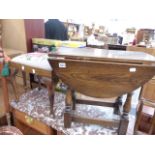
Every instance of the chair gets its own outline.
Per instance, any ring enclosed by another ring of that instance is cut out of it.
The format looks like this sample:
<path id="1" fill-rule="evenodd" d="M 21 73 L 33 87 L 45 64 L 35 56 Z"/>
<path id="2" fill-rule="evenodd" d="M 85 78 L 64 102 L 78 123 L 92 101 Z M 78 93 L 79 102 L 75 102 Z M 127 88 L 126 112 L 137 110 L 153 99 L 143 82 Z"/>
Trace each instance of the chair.
<path id="1" fill-rule="evenodd" d="M 151 111 L 153 108 L 154 113 L 151 117 L 151 120 L 149 126 L 149 132 L 148 130 L 147 134 L 153 134 L 153 132 L 155 125 L 155 78 L 154 78 L 149 81 L 149 82 L 145 84 L 142 90 L 140 97 L 139 107 L 138 109 L 137 116 L 134 129 L 134 134 L 140 134 L 139 128 L 142 122 L 140 121 L 142 121 L 143 113 L 145 108 L 151 108 Z M 145 133 L 140 133 L 143 134 Z"/>

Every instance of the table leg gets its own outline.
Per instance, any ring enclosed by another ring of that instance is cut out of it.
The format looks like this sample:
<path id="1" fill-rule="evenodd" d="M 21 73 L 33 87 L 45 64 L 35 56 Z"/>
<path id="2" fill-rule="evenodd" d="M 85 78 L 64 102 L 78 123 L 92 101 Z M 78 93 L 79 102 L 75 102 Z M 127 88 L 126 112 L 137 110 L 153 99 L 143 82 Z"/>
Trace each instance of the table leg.
<path id="1" fill-rule="evenodd" d="M 116 100 L 114 111 L 114 114 L 119 115 L 120 115 L 121 111 L 120 113 L 120 108 L 122 105 L 122 100 L 123 96 L 119 96 Z"/>
<path id="2" fill-rule="evenodd" d="M 131 105 L 132 93 L 129 93 L 128 92 L 126 101 L 123 107 L 123 113 L 121 117 L 120 125 L 118 130 L 118 134 L 123 135 L 125 135 L 127 131 L 128 127 L 129 119 L 129 115 L 128 117 L 131 107 Z"/>
<path id="3" fill-rule="evenodd" d="M 73 103 L 72 110 L 76 110 L 76 100 L 75 91 L 72 91 L 72 99 Z"/>
<path id="4" fill-rule="evenodd" d="M 65 105 L 64 120 L 64 127 L 66 128 L 70 128 L 71 127 L 71 123 L 72 119 L 71 121 L 72 117 L 71 119 L 71 114 L 73 102 L 72 98 L 73 100 L 72 95 L 72 90 L 68 88 L 66 94 L 66 99 L 65 104 L 67 105 Z"/>

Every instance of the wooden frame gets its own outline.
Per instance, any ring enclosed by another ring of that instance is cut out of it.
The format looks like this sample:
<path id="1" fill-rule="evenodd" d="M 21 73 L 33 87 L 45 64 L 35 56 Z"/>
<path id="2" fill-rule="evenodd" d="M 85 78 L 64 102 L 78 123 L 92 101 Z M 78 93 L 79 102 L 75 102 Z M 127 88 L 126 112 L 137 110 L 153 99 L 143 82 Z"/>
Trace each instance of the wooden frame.
<path id="1" fill-rule="evenodd" d="M 31 73 L 37 75 L 39 84 L 39 88 L 41 84 L 40 81 L 40 77 L 45 77 L 47 78 L 43 79 L 44 83 L 46 86 L 48 90 L 50 103 L 51 109 L 51 113 L 53 113 L 53 99 L 54 99 L 52 95 L 53 95 L 53 88 L 50 78 L 51 80 L 52 76 L 51 71 L 38 68 L 29 66 L 27 65 L 25 65 L 13 62 L 10 62 L 10 67 L 13 73 L 11 74 L 13 75 L 12 78 L 15 77 L 16 74 L 20 71 L 22 72 L 23 80 L 25 91 L 27 90 L 27 83 L 26 74 L 30 74 Z"/>
<path id="2" fill-rule="evenodd" d="M 60 78 L 64 83 L 68 85 L 68 89 L 66 95 L 66 106 L 64 116 L 64 126 L 67 128 L 71 126 L 71 122 L 74 121 L 104 125 L 117 126 L 118 128 L 118 134 L 126 134 L 128 126 L 129 120 L 128 116 L 131 108 L 132 91 L 141 86 L 145 83 L 152 78 L 155 72 L 155 58 L 149 55 L 144 53 L 140 53 L 124 51 L 125 52 L 119 51 L 100 50 L 92 48 L 74 49 L 60 48 L 56 52 L 49 54 L 49 61 L 53 69 L 53 82 L 55 82 L 54 78 Z M 123 94 L 127 94 L 127 98 L 125 104 L 124 104 L 120 122 L 109 121 L 103 120 L 98 120 L 87 118 L 78 117 L 74 115 L 75 106 L 78 102 L 93 105 L 113 107 L 115 112 L 119 114 L 120 112 L 119 110 L 121 106 L 121 97 Z M 108 98 L 115 97 L 119 96 L 117 102 L 109 104 L 101 102 L 94 102 L 89 101 L 77 100 L 74 94 L 75 90 L 76 91 L 85 95 L 98 98 Z M 99 55 L 96 53 L 99 52 Z M 137 57 L 137 59 L 134 58 Z M 150 59 L 147 58 L 150 57 Z"/>

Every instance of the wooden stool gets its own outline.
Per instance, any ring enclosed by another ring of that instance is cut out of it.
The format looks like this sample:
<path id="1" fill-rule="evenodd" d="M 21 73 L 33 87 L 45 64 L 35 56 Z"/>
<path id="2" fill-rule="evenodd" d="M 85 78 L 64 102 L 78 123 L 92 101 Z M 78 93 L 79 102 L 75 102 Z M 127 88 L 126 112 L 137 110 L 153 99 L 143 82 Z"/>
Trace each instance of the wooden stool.
<path id="1" fill-rule="evenodd" d="M 49 99 L 51 108 L 51 112 L 53 115 L 53 99 L 54 101 L 53 92 L 52 94 L 53 90 L 53 89 L 51 81 L 51 75 L 52 77 L 51 71 L 45 70 L 39 68 L 33 67 L 27 65 L 23 65 L 18 63 L 12 62 L 10 62 L 10 67 L 13 72 L 12 75 L 13 80 L 18 72 L 22 72 L 23 81 L 25 92 L 26 92 L 28 88 L 27 81 L 27 74 L 29 75 L 31 73 L 35 75 L 36 75 L 36 77 L 38 81 L 38 85 L 40 90 L 41 88 L 41 77 L 43 77 L 42 80 L 46 87 L 47 87 L 49 95 Z M 15 98 L 19 98 L 18 95 L 16 95 L 17 97 Z M 15 89 L 16 91 L 16 88 Z"/>
<path id="2" fill-rule="evenodd" d="M 37 81 L 36 82 L 39 92 L 43 87 L 41 86 L 47 87 L 49 96 L 50 106 L 50 111 L 54 116 L 53 107 L 53 93 L 50 92 L 53 92 L 52 82 L 51 81 L 52 75 L 50 70 L 44 69 L 38 67 L 34 67 L 28 64 L 23 64 L 16 62 L 12 60 L 10 63 L 11 75 L 15 82 L 15 75 L 16 77 L 17 73 L 21 73 L 22 74 L 23 82 L 25 93 L 28 93 L 29 89 L 30 91 L 30 86 L 28 85 L 28 81 L 29 75 L 30 73 L 34 75 L 35 75 Z M 25 135 L 26 131 L 22 130 L 23 126 L 22 124 L 26 125 L 25 129 L 27 127 L 28 127 L 33 129 L 37 131 L 42 134 L 53 134 L 53 130 L 49 126 L 42 122 L 32 117 L 26 113 L 23 112 L 18 110 L 19 109 L 12 108 L 12 110 L 14 118 L 14 122 L 17 127 L 22 129 L 21 130 Z M 20 98 L 18 97 L 17 97 L 18 99 Z M 20 103 L 19 101 L 18 103 Z"/>
<path id="3" fill-rule="evenodd" d="M 136 121 L 134 129 L 134 134 L 136 134 L 140 133 L 139 131 L 139 127 L 141 123 L 143 112 L 144 106 L 149 107 L 154 109 L 154 113 L 151 119 L 151 121 L 148 133 L 146 134 L 153 134 L 153 132 L 155 124 L 155 78 L 153 78 L 153 79 L 149 81 L 149 82 L 145 84 L 143 88 L 141 93 L 139 107 L 138 109 Z"/>

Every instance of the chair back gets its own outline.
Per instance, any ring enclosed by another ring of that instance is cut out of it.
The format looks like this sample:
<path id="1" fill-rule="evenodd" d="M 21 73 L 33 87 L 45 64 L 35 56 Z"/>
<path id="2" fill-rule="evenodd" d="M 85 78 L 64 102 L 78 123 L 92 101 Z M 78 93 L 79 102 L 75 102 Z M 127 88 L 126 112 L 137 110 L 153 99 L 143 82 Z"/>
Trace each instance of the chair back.
<path id="1" fill-rule="evenodd" d="M 147 100 L 151 102 L 155 103 L 155 77 L 152 79 L 143 86 L 141 95 L 140 99 L 141 98 L 145 100 Z"/>

